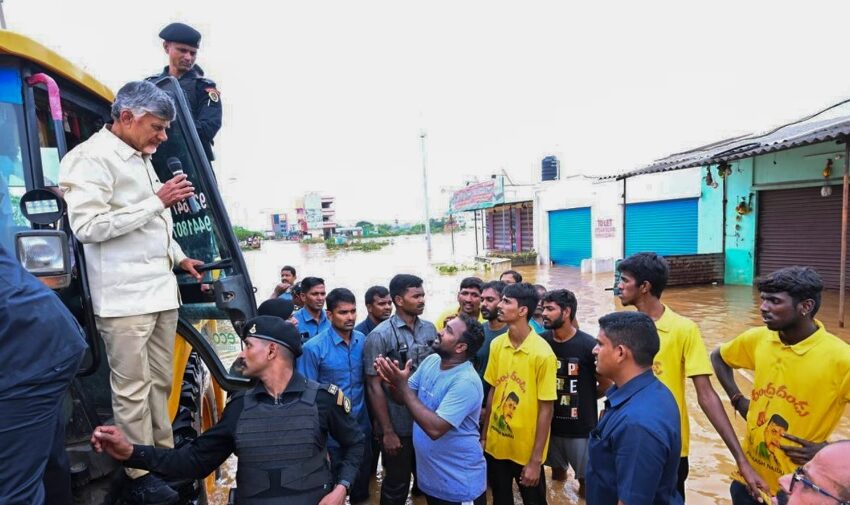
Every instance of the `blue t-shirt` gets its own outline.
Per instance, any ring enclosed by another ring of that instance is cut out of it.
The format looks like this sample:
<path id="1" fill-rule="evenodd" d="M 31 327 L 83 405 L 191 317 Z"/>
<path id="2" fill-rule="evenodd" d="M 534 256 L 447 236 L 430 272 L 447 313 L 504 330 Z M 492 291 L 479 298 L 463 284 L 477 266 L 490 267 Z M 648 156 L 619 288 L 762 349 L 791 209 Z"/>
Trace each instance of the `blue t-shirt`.
<path id="1" fill-rule="evenodd" d="M 536 320 L 532 319 L 530 320 L 529 321 L 529 326 L 539 335 L 545 331 L 547 330 L 539 323 Z"/>
<path id="2" fill-rule="evenodd" d="M 437 355 L 431 355 L 424 360 L 409 380 L 410 387 L 417 392 L 419 400 L 441 418 L 451 424 L 452 428 L 440 438 L 433 440 L 414 422 L 413 443 L 416 456 L 416 469 L 419 487 L 426 495 L 452 502 L 471 501 L 483 494 L 486 488 L 486 464 L 479 438 L 478 424 L 483 396 L 481 382 L 471 362 L 467 362 L 448 370 L 440 370 L 441 358 Z"/>
<path id="3" fill-rule="evenodd" d="M 292 295 L 290 291 L 286 291 L 278 296 L 279 299 L 287 300 L 292 301 L 293 299 Z"/>

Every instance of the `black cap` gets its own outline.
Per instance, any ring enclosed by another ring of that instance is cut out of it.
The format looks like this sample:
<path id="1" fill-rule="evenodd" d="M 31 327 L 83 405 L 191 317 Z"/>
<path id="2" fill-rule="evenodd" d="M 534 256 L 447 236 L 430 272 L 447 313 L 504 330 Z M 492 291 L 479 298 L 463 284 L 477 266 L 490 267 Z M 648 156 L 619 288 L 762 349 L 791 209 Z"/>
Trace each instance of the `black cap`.
<path id="1" fill-rule="evenodd" d="M 261 315 L 246 321 L 242 334 L 242 338 L 254 337 L 274 342 L 289 348 L 297 358 L 302 354 L 301 337 L 295 326 L 275 316 L 265 315 Z"/>
<path id="2" fill-rule="evenodd" d="M 198 49 L 201 38 L 201 33 L 186 24 L 176 22 L 168 25 L 159 32 L 159 37 L 168 42 L 175 42 L 185 44 Z"/>
<path id="3" fill-rule="evenodd" d="M 258 308 L 258 315 L 275 316 L 287 321 L 291 316 L 294 309 L 294 303 L 290 300 L 279 298 L 274 298 L 264 301 Z"/>

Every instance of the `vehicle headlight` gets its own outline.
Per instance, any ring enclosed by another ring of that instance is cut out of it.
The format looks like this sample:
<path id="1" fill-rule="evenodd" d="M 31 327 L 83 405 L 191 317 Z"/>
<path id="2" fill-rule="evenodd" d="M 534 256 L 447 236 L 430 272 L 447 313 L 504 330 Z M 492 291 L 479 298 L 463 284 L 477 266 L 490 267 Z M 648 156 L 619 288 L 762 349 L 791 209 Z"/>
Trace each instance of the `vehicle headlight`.
<path id="1" fill-rule="evenodd" d="M 69 259 L 69 251 L 66 234 L 61 231 L 53 230 L 36 230 L 32 231 L 21 232 L 16 235 L 16 250 L 19 261 L 28 272 L 40 278 L 49 286 L 54 289 L 65 287 L 70 284 L 70 273 L 71 267 Z"/>

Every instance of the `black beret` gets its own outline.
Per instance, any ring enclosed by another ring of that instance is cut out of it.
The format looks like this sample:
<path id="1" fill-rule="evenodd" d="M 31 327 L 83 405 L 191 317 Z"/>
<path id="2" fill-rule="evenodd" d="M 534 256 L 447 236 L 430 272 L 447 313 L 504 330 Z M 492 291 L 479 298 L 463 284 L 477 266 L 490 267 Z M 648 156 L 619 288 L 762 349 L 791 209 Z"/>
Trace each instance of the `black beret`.
<path id="1" fill-rule="evenodd" d="M 274 298 L 264 301 L 258 308 L 258 315 L 275 316 L 287 321 L 291 316 L 294 309 L 293 301 L 280 298 Z"/>
<path id="2" fill-rule="evenodd" d="M 301 336 L 295 326 L 275 316 L 265 315 L 261 315 L 246 321 L 242 334 L 243 339 L 250 337 L 260 338 L 274 342 L 289 348 L 297 358 L 302 354 L 301 340 Z"/>
<path id="3" fill-rule="evenodd" d="M 161 30 L 159 34 L 160 38 L 168 42 L 175 42 L 185 44 L 198 49 L 201 38 L 201 33 L 186 24 L 180 23 L 171 23 Z"/>

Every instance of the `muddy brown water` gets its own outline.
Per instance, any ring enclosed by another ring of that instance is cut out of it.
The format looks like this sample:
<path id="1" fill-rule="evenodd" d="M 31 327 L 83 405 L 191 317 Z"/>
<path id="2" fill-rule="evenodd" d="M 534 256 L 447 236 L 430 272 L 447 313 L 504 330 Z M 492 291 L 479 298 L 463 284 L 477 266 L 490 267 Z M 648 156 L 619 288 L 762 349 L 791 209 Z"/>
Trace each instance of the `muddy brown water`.
<path id="1" fill-rule="evenodd" d="M 475 274 L 487 280 L 497 277 L 496 272 L 462 271 L 450 275 L 440 274 L 433 265 L 439 263 L 470 263 L 475 254 L 474 236 L 469 231 L 455 235 L 455 251 L 453 256 L 450 235 L 434 235 L 431 254 L 427 252 L 423 236 L 392 238 L 393 243 L 380 251 L 368 252 L 327 251 L 323 245 L 305 245 L 289 242 L 265 241 L 261 250 L 246 252 L 246 258 L 259 301 L 265 299 L 276 284 L 281 266 L 289 263 L 297 269 L 299 278 L 309 275 L 325 278 L 328 289 L 345 286 L 356 293 L 359 303 L 360 319 L 366 315 L 361 299 L 366 289 L 375 284 L 387 285 L 394 273 L 413 273 L 425 279 L 426 301 L 425 319 L 433 318 L 453 304 L 460 279 Z M 698 322 L 708 351 L 751 327 L 762 325 L 757 306 L 757 292 L 750 286 L 720 286 L 668 287 L 662 300 L 677 312 Z M 728 489 L 734 464 L 729 452 L 699 407 L 693 385 L 688 382 L 686 395 L 691 419 L 690 475 L 687 484 L 687 503 L 699 505 L 730 503 Z M 566 288 L 575 292 L 578 300 L 577 315 L 582 329 L 592 334 L 598 330 L 597 318 L 607 313 L 622 308 L 607 288 L 613 284 L 613 274 L 581 274 L 577 269 L 561 267 L 517 267 L 526 281 L 546 285 L 549 289 Z M 565 482 L 553 482 L 547 469 L 548 502 L 555 505 L 584 503 L 576 494 L 577 482 L 571 478 Z M 837 292 L 826 292 L 818 319 L 832 332 L 850 343 L 850 330 L 839 328 L 837 322 Z M 221 505 L 226 504 L 226 489 L 235 485 L 236 457 L 231 457 L 223 468 L 220 487 L 210 503 Z M 719 384 L 711 379 L 739 436 L 744 433 L 745 421 L 733 412 Z M 850 438 L 850 410 L 842 419 L 831 440 Z M 735 373 L 744 394 L 751 392 L 751 378 L 748 372 Z M 372 503 L 379 503 L 380 470 L 371 485 Z M 425 499 L 415 498 L 408 503 L 424 505 Z M 516 494 L 516 503 L 522 502 Z"/>

